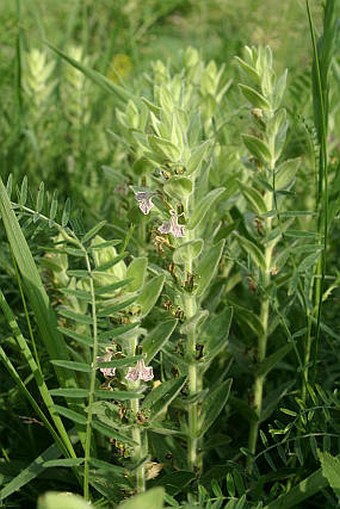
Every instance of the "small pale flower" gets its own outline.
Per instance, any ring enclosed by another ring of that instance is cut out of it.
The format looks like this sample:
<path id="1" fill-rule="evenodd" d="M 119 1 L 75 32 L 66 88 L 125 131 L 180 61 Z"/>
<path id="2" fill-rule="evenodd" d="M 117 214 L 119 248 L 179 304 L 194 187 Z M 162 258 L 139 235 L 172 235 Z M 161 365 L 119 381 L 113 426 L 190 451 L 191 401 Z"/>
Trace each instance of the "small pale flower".
<path id="1" fill-rule="evenodd" d="M 110 362 L 114 353 L 111 347 L 106 347 L 106 352 L 103 356 L 97 357 L 96 358 L 97 363 L 106 362 Z M 112 367 L 99 367 L 100 372 L 107 378 L 111 378 L 115 376 L 116 368 Z"/>
<path id="2" fill-rule="evenodd" d="M 153 372 L 153 368 L 150 366 L 145 366 L 145 363 L 143 359 L 138 361 L 137 362 L 135 367 L 130 367 L 128 368 L 128 372 L 124 379 L 126 379 L 130 381 L 134 381 L 141 380 L 146 382 L 152 380 L 154 377 Z"/>
<path id="3" fill-rule="evenodd" d="M 135 195 L 139 208 L 145 215 L 149 214 L 149 213 L 154 206 L 152 199 L 154 193 L 149 192 L 145 191 L 140 191 L 135 193 Z"/>
<path id="4" fill-rule="evenodd" d="M 178 217 L 176 213 L 172 210 L 170 210 L 170 212 L 171 216 L 169 220 L 163 223 L 158 229 L 159 232 L 163 234 L 167 234 L 171 233 L 174 237 L 183 237 L 185 236 L 185 232 L 184 227 L 183 225 L 178 224 Z"/>

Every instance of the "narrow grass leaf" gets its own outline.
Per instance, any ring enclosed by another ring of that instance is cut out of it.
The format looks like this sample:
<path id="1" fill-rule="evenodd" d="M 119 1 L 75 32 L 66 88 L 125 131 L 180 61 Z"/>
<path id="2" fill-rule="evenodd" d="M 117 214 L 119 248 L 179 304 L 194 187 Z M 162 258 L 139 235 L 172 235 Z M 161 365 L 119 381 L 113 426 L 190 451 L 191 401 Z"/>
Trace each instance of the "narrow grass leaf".
<path id="1" fill-rule="evenodd" d="M 74 59 L 47 41 L 44 41 L 49 48 L 72 66 L 77 69 L 81 72 L 92 81 L 99 86 L 105 91 L 109 93 L 114 95 L 124 102 L 127 102 L 132 96 L 127 90 L 120 86 L 114 83 L 110 80 L 100 73 L 92 69 L 80 62 Z"/>
<path id="2" fill-rule="evenodd" d="M 51 358 L 59 358 L 68 359 L 68 353 L 62 336 L 56 327 L 58 326 L 56 316 L 52 308 L 47 294 L 42 283 L 41 279 L 28 245 L 12 208 L 6 190 L 0 178 L 0 212 L 5 230 L 14 256 L 23 280 L 24 288 L 35 316 L 40 333 Z M 72 372 L 56 367 L 56 371 L 60 382 L 63 386 L 72 385 L 76 385 Z"/>

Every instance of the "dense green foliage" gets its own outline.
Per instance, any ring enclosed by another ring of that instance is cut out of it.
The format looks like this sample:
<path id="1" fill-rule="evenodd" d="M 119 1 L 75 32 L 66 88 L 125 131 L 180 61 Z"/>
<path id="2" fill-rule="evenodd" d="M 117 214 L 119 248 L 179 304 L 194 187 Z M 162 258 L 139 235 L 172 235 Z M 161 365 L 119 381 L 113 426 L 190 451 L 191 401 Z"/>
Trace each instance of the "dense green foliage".
<path id="1" fill-rule="evenodd" d="M 239 1 L 237 8 L 227 1 L 154 0 L 47 2 L 4 0 L 0 6 L 2 59 L 0 63 L 1 110 L 0 127 L 0 233 L 1 413 L 0 506 L 44 509 L 96 507 L 131 509 L 193 508 L 204 509 L 274 509 L 296 507 L 337 507 L 340 495 L 339 316 L 340 105 L 339 2 L 335 0 L 301 2 Z"/>

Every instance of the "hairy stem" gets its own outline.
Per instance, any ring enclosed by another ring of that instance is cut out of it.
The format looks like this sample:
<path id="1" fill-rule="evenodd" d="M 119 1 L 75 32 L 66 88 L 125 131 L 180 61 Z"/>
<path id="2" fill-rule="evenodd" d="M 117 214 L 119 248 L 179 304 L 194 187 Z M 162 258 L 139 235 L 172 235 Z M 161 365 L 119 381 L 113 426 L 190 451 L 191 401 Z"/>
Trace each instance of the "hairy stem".
<path id="1" fill-rule="evenodd" d="M 143 442 L 144 438 L 138 423 L 139 403 L 139 399 L 130 399 L 130 408 L 133 418 L 135 422 L 132 428 L 132 438 L 135 443 L 133 447 L 132 460 L 138 465 L 135 472 L 135 484 L 137 493 L 141 493 L 145 491 L 145 463 L 142 461 L 145 455 L 145 450 Z M 138 337 L 134 334 L 129 341 L 129 353 L 132 357 L 136 354 L 136 350 L 138 341 Z M 132 382 L 132 386 L 131 389 L 136 390 L 136 382 Z"/>
<path id="2" fill-rule="evenodd" d="M 188 453 L 188 466 L 190 470 L 199 472 L 202 467 L 202 459 L 199 454 L 199 441 L 198 437 L 199 431 L 199 405 L 198 401 L 190 401 L 188 408 L 188 426 L 189 430 Z M 203 383 L 202 378 L 197 368 L 196 356 L 197 352 L 196 349 L 197 343 L 196 332 L 194 328 L 190 328 L 187 334 L 187 350 L 190 361 L 188 372 L 188 378 L 189 398 L 193 400 L 195 396 L 202 388 Z M 198 307 L 195 294 L 189 293 L 191 289 L 186 289 L 183 297 L 186 320 L 189 320 L 195 316 Z M 193 272 L 193 261 L 189 256 L 185 264 L 185 269 L 186 277 L 190 277 Z M 188 217 L 193 205 L 193 194 L 187 198 L 185 210 Z M 186 241 L 194 240 L 195 236 L 194 231 L 189 230 L 187 234 Z"/>
<path id="3" fill-rule="evenodd" d="M 263 293 L 260 312 L 260 319 L 262 326 L 262 333 L 258 339 L 258 350 L 257 361 L 260 366 L 266 357 L 270 304 L 268 292 L 268 288 L 271 280 L 271 270 L 273 250 L 274 246 L 273 242 L 268 242 L 265 247 L 264 253 L 265 263 L 265 269 L 262 274 Z M 265 379 L 265 375 L 256 373 L 253 388 L 253 408 L 256 414 L 256 420 L 251 421 L 249 433 L 249 450 L 255 455 L 261 416 L 263 399 L 263 394 Z M 272 209 L 272 205 L 273 195 L 271 191 L 266 191 L 264 198 L 265 203 L 268 211 Z M 272 229 L 272 218 L 268 216 L 265 220 L 265 229 L 266 235 L 269 235 Z M 274 160 L 271 165 L 271 171 L 274 171 L 275 165 Z"/>

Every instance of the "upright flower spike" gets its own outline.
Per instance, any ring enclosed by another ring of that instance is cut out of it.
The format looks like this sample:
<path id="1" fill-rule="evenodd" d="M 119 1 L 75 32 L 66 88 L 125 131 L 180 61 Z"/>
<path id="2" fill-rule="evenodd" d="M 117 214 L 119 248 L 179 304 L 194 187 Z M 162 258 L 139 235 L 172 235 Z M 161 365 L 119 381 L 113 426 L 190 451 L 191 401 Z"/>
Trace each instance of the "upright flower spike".
<path id="1" fill-rule="evenodd" d="M 106 362 L 110 362 L 114 353 L 112 348 L 111 347 L 107 347 L 106 349 L 106 353 L 102 356 L 96 357 L 96 359 L 97 363 Z M 115 376 L 116 368 L 112 367 L 99 367 L 100 372 L 107 378 L 111 378 Z"/>
<path id="2" fill-rule="evenodd" d="M 170 212 L 171 216 L 169 220 L 163 223 L 158 229 L 159 232 L 163 234 L 167 234 L 171 233 L 174 237 L 184 237 L 185 233 L 184 226 L 178 224 L 178 217 L 174 210 L 170 210 Z"/>
<path id="3" fill-rule="evenodd" d="M 147 382 L 153 379 L 154 377 L 153 372 L 153 368 L 150 366 L 145 366 L 145 363 L 143 359 L 142 359 L 138 361 L 137 362 L 135 367 L 130 367 L 129 366 L 127 375 L 125 377 L 126 380 L 130 381 L 134 381 L 141 380 Z"/>
<path id="4" fill-rule="evenodd" d="M 149 213 L 154 206 L 152 199 L 154 193 L 149 192 L 145 191 L 139 191 L 135 193 L 135 195 L 139 208 L 145 215 L 149 214 Z"/>

